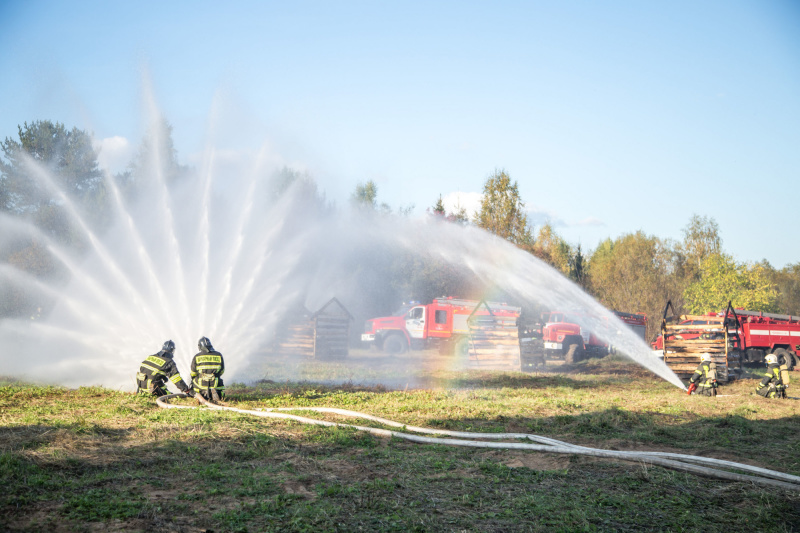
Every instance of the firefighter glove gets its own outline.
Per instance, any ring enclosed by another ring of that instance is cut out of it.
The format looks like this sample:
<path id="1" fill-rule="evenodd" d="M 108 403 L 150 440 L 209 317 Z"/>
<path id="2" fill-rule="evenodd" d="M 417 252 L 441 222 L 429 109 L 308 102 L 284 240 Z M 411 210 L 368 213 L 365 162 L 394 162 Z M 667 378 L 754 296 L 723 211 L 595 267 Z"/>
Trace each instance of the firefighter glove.
<path id="1" fill-rule="evenodd" d="M 192 389 L 188 389 L 183 393 L 190 397 L 194 397 L 195 395 L 194 391 Z"/>

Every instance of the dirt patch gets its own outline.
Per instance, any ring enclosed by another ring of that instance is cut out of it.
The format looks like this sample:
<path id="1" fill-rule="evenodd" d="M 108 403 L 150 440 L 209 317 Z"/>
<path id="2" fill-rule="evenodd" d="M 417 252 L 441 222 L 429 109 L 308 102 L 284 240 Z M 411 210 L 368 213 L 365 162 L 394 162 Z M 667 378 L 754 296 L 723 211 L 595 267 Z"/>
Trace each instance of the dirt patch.
<path id="1" fill-rule="evenodd" d="M 287 494 L 296 495 L 305 499 L 312 500 L 317 499 L 317 494 L 311 491 L 305 484 L 295 481 L 287 481 L 280 485 Z"/>
<path id="2" fill-rule="evenodd" d="M 570 461 L 569 457 L 564 455 L 544 454 L 511 454 L 511 456 L 502 463 L 509 468 L 519 468 L 523 467 L 533 470 L 543 471 L 568 470 L 570 465 Z"/>
<path id="3" fill-rule="evenodd" d="M 327 473 L 326 477 L 332 477 L 337 480 L 354 481 L 365 481 L 373 478 L 369 471 L 365 471 L 361 466 L 346 460 L 329 460 L 319 465 L 322 472 Z"/>
<path id="4" fill-rule="evenodd" d="M 480 458 L 500 463 L 510 468 L 527 468 L 540 471 L 565 470 L 569 468 L 570 462 L 570 458 L 568 455 L 558 454 L 527 452 L 512 450 L 486 452 L 479 455 Z"/>

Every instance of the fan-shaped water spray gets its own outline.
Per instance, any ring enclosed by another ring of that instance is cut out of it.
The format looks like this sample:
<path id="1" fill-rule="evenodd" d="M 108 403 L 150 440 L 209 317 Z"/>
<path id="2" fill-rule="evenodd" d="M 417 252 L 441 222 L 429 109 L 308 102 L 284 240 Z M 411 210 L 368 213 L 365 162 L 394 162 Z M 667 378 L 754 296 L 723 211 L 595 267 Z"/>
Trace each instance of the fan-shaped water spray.
<path id="1" fill-rule="evenodd" d="M 684 385 L 635 334 L 582 290 L 537 258 L 479 229 L 444 222 L 431 217 L 418 218 L 387 215 L 368 210 L 336 208 L 324 202 L 309 183 L 299 180 L 288 187 L 269 178 L 276 170 L 268 167 L 262 154 L 224 166 L 215 164 L 214 148 L 208 146 L 202 169 L 169 176 L 163 151 L 152 149 L 147 173 L 141 174 L 134 191 L 121 192 L 112 176 L 105 176 L 114 216 L 105 227 L 92 226 L 44 168 L 31 161 L 32 176 L 56 196 L 86 244 L 79 258 L 29 224 L 7 216 L 0 217 L 3 234 L 17 233 L 40 243 L 65 270 L 69 281 L 46 284 L 5 264 L 0 270 L 4 282 L 20 285 L 29 295 L 49 299 L 52 309 L 41 317 L 1 320 L 0 327 L 3 373 L 71 385 L 98 384 L 129 389 L 139 362 L 169 338 L 176 340 L 178 368 L 186 369 L 197 339 L 205 334 L 225 353 L 229 378 L 246 382 L 270 376 L 248 374 L 271 341 L 286 310 L 299 300 L 311 309 L 335 296 L 352 309 L 366 309 L 365 303 L 379 298 L 374 289 L 375 265 L 394 252 L 444 263 L 479 280 L 486 287 L 500 288 L 523 302 L 534 302 L 546 308 L 579 308 L 585 310 L 589 327 L 635 361 L 679 387 Z"/>

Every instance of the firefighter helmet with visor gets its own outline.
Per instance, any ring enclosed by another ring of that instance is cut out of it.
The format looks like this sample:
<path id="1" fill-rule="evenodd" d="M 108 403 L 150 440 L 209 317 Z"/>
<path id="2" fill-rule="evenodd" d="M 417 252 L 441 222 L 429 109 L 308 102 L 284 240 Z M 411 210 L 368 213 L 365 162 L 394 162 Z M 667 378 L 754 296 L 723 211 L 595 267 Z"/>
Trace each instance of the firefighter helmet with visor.
<path id="1" fill-rule="evenodd" d="M 204 352 L 208 352 L 213 350 L 213 347 L 210 340 L 206 337 L 201 337 L 198 342 L 198 348 L 199 350 Z"/>

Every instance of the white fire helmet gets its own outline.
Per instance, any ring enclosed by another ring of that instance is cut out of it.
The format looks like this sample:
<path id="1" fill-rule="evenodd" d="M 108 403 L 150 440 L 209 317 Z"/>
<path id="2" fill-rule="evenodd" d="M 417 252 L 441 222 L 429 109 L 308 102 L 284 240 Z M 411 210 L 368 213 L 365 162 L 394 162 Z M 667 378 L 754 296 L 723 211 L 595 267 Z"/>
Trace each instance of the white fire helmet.
<path id="1" fill-rule="evenodd" d="M 703 353 L 700 358 L 701 363 L 702 362 L 706 362 L 711 361 L 711 355 L 708 353 Z"/>
<path id="2" fill-rule="evenodd" d="M 767 354 L 765 358 L 765 362 L 768 364 L 777 364 L 778 360 L 776 355 L 774 354 Z"/>

